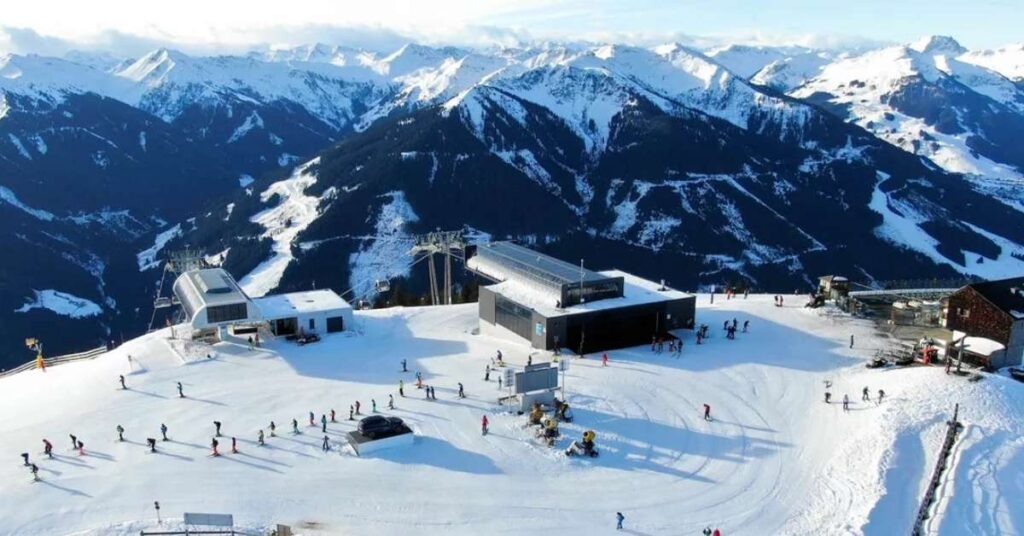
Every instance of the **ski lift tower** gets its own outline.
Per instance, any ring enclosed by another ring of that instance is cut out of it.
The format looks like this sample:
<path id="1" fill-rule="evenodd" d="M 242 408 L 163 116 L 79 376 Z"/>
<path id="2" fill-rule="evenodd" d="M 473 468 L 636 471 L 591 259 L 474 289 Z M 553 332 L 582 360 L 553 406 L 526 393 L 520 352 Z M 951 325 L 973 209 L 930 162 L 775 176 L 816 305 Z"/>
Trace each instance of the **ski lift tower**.
<path id="1" fill-rule="evenodd" d="M 418 261 L 421 256 L 427 256 L 429 280 L 432 304 L 435 305 L 452 303 L 452 285 L 451 262 L 453 254 L 465 261 L 466 241 L 462 230 L 454 231 L 438 231 L 414 236 L 414 244 L 409 253 L 417 258 L 414 262 Z M 444 296 L 439 291 L 434 256 L 439 254 L 444 256 Z"/>
<path id="2" fill-rule="evenodd" d="M 187 249 L 169 252 L 165 261 L 154 302 L 153 310 L 147 332 L 152 332 L 156 310 L 178 305 L 177 299 L 173 295 L 163 296 L 163 286 L 168 273 L 172 274 L 172 281 L 185 272 L 201 269 L 207 267 L 207 263 L 203 254 L 197 250 Z"/>

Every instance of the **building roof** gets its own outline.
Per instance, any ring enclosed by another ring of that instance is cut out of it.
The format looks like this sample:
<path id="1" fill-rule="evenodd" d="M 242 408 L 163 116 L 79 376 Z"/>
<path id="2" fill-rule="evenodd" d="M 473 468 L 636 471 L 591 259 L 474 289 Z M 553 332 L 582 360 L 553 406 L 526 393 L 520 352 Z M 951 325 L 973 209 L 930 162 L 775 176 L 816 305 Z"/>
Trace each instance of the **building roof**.
<path id="1" fill-rule="evenodd" d="M 176 295 L 188 313 L 190 317 L 203 306 L 245 303 L 250 298 L 244 293 L 231 275 L 221 268 L 212 268 L 189 271 L 182 274 L 176 279 L 173 288 Z"/>
<path id="2" fill-rule="evenodd" d="M 480 245 L 474 258 L 478 260 L 484 259 L 480 272 L 489 268 L 496 273 L 487 274 L 499 280 L 504 280 L 517 275 L 525 275 L 535 279 L 541 279 L 554 285 L 573 284 L 581 281 L 600 281 L 608 278 L 604 275 L 558 259 L 508 241 L 500 241 Z"/>
<path id="3" fill-rule="evenodd" d="M 282 294 L 270 295 L 254 300 L 264 320 L 272 320 L 293 317 L 299 314 L 319 312 L 341 311 L 351 309 L 350 305 L 336 293 L 330 290 L 314 290 Z"/>
<path id="4" fill-rule="evenodd" d="M 602 279 L 622 277 L 624 282 L 624 296 L 617 298 L 609 298 L 583 303 L 560 309 L 556 307 L 557 299 L 544 292 L 539 291 L 518 280 L 512 279 L 486 287 L 494 292 L 533 310 L 548 318 L 631 306 L 683 298 L 691 296 L 687 293 L 665 287 L 666 290 L 659 290 L 661 284 L 618 270 L 607 270 L 598 272 Z"/>
<path id="5" fill-rule="evenodd" d="M 966 351 L 976 355 L 988 357 L 997 352 L 1005 349 L 1004 345 L 998 342 L 988 338 L 972 336 L 966 337 L 964 332 L 954 331 L 952 348 L 961 348 L 961 340 L 963 341 L 962 348 Z"/>
<path id="6" fill-rule="evenodd" d="M 1012 316 L 1015 320 L 1024 319 L 1024 277 L 1012 278 L 971 284 L 967 286 L 973 289 L 1002 311 Z"/>

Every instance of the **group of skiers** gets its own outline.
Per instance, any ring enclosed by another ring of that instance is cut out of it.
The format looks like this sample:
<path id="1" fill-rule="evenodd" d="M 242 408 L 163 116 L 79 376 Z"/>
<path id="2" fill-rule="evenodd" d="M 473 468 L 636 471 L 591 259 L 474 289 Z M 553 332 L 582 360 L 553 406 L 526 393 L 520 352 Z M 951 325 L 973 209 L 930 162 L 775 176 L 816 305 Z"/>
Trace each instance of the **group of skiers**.
<path id="1" fill-rule="evenodd" d="M 678 358 L 681 356 L 683 348 L 683 343 L 682 339 L 673 338 L 668 339 L 668 353 Z M 653 353 L 662 354 L 665 348 L 665 337 L 652 336 L 651 350 Z"/>
<path id="2" fill-rule="evenodd" d="M 825 384 L 826 390 L 824 394 L 824 399 L 826 403 L 831 404 L 832 392 L 829 390 L 832 386 L 832 382 L 826 379 Z M 866 402 L 870 402 L 871 400 L 870 390 L 868 386 L 862 388 L 862 401 Z M 843 395 L 842 407 L 844 412 L 848 412 L 850 409 L 850 399 L 848 394 Z M 881 404 L 886 394 L 883 389 L 879 389 L 878 394 L 877 403 Z"/>

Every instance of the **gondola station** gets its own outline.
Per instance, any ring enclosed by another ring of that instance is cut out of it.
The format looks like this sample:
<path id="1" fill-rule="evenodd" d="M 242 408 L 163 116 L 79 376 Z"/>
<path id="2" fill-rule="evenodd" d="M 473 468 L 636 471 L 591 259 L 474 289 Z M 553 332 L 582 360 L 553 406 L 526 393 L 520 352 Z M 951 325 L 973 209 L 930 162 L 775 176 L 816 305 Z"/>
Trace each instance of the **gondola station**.
<path id="1" fill-rule="evenodd" d="M 694 328 L 696 297 L 619 270 L 592 271 L 507 241 L 482 244 L 469 254 L 466 264 L 468 269 L 496 283 L 479 289 L 479 315 L 481 332 L 497 335 L 510 335 L 526 341 L 534 348 L 546 350 L 566 349 L 578 353 L 589 353 L 650 343 L 653 338 L 670 337 L 673 330 Z"/>

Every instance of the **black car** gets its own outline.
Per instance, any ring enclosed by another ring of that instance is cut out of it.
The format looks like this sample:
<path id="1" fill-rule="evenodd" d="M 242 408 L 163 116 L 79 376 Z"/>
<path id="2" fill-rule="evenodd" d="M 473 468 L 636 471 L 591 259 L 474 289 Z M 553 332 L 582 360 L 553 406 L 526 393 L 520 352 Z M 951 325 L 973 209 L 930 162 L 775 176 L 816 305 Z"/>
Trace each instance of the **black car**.
<path id="1" fill-rule="evenodd" d="M 358 428 L 359 433 L 366 437 L 373 439 L 388 437 L 394 435 L 404 432 L 406 428 L 401 418 L 395 417 L 387 417 L 379 415 L 374 415 L 363 418 L 359 423 Z"/>

